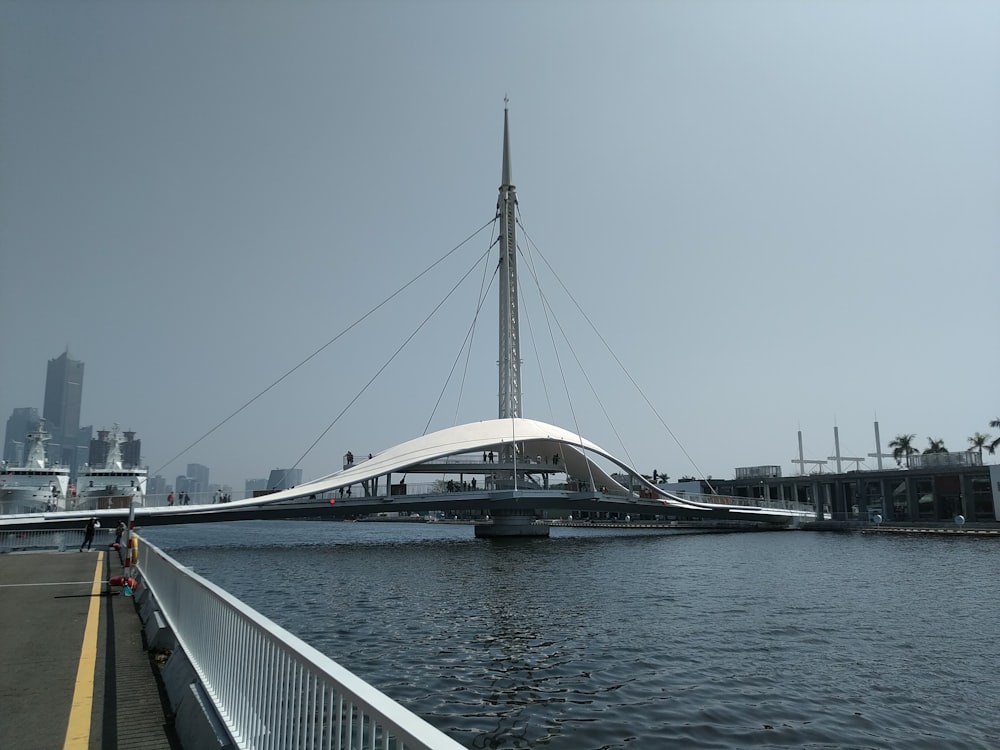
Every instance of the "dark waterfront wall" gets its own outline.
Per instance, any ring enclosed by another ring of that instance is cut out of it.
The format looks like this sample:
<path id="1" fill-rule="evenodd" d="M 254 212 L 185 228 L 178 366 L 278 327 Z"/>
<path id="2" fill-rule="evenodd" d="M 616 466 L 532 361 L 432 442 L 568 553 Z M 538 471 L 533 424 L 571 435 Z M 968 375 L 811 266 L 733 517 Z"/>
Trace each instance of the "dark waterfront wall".
<path id="1" fill-rule="evenodd" d="M 871 513 L 879 513 L 885 521 L 932 522 L 950 520 L 960 513 L 968 522 L 994 522 L 999 520 L 996 515 L 988 465 L 930 465 L 917 468 L 874 471 L 856 471 L 839 474 L 816 474 L 801 476 L 740 480 L 713 480 L 713 485 L 718 492 L 739 497 L 762 498 L 815 504 L 817 497 L 827 512 L 838 520 L 858 518 L 866 521 Z"/>
<path id="2" fill-rule="evenodd" d="M 1000 746 L 994 699 L 1000 691 L 1000 659 L 995 643 L 994 607 L 1000 575 L 998 540 L 914 538 L 796 532 L 696 535 L 554 527 L 548 540 L 476 540 L 466 525 L 310 522 L 242 522 L 191 527 L 157 527 L 146 530 L 151 540 L 394 697 L 470 748 L 752 748 L 775 747 L 989 748 Z"/>

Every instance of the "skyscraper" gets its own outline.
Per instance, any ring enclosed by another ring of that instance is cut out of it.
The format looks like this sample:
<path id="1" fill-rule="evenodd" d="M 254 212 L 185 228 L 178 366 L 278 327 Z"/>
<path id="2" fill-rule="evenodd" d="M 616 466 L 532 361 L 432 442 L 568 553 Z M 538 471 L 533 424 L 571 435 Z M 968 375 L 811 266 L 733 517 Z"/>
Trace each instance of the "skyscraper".
<path id="1" fill-rule="evenodd" d="M 191 463 L 187 465 L 187 470 L 186 474 L 189 479 L 197 483 L 199 492 L 207 491 L 209 484 L 209 479 L 210 471 L 209 467 L 199 464 Z"/>
<path id="2" fill-rule="evenodd" d="M 71 359 L 67 348 L 64 353 L 48 362 L 43 411 L 47 429 L 52 438 L 50 445 L 50 460 L 70 467 L 73 479 L 77 476 L 78 462 L 78 447 L 84 366 L 83 362 Z"/>
<path id="3" fill-rule="evenodd" d="M 7 421 L 4 444 L 3 459 L 13 465 L 21 465 L 26 458 L 25 453 L 26 435 L 38 429 L 39 415 L 36 407 L 21 407 L 14 409 Z"/>

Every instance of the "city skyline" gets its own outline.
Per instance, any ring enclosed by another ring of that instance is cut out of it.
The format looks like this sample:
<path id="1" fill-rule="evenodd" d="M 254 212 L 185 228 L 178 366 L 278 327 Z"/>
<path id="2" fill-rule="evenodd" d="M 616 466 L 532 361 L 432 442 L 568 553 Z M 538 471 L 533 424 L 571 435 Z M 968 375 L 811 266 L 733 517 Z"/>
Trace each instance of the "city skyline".
<path id="1" fill-rule="evenodd" d="M 197 460 L 231 486 L 295 465 L 310 479 L 337 470 L 347 450 L 364 456 L 450 424 L 497 416 L 495 249 L 490 244 L 499 181 L 504 97 L 509 96 L 513 179 L 519 198 L 523 414 L 578 432 L 647 473 L 725 477 L 741 466 L 778 464 L 790 476 L 801 428 L 807 458 L 833 456 L 835 424 L 844 456 L 874 453 L 872 422 L 879 419 L 883 443 L 910 432 L 960 451 L 1000 413 L 987 374 L 996 371 L 1000 226 L 1000 104 L 992 94 L 999 65 L 1000 8 L 990 3 L 721 3 L 513 5 L 510 29 L 513 57 L 482 41 L 494 20 L 486 6 L 447 4 L 361 4 L 121 5 L 96 0 L 71 6 L 18 2 L 0 5 L 0 147 L 5 155 L 0 204 L 0 413 L 40 402 L 41 362 L 67 348 L 88 365 L 81 423 L 138 430 L 150 472 L 172 477 Z"/>
<path id="2" fill-rule="evenodd" d="M 20 464 L 24 461 L 24 437 L 42 424 L 53 421 L 41 415 L 37 406 L 14 407 L 5 421 L 4 445 L 5 449 L 4 461 Z M 161 473 L 151 478 L 163 483 L 165 487 L 175 489 L 183 484 L 187 490 L 194 486 L 196 492 L 207 492 L 214 488 L 234 487 L 233 481 L 209 482 L 211 468 L 204 464 L 188 462 L 185 473 L 177 475 L 171 484 Z M 55 410 L 54 403 L 61 400 L 60 380 L 67 361 L 72 364 L 73 372 L 82 372 L 86 363 L 81 360 L 71 360 L 68 347 L 63 353 L 49 360 L 44 391 L 50 396 L 50 414 Z M 265 474 L 273 479 L 278 476 L 275 486 L 287 487 L 302 482 L 302 469 L 263 468 L 257 474 L 237 480 L 239 485 L 261 483 L 260 490 L 273 483 L 258 475 Z M 104 440 L 110 429 L 102 428 L 97 430 L 97 439 L 82 439 L 76 451 L 88 451 L 90 465 L 101 465 L 108 450 Z M 141 440 L 135 440 L 135 431 L 125 429 L 122 455 L 127 466 L 148 466 L 144 459 L 140 461 L 135 460 Z M 64 465 L 65 449 L 57 443 L 49 458 L 53 463 Z M 84 390 L 81 382 L 74 394 L 78 408 L 83 402 Z M 162 494 L 164 489 L 155 489 L 150 494 Z M 77 428 L 77 432 L 83 435 L 84 428 Z"/>

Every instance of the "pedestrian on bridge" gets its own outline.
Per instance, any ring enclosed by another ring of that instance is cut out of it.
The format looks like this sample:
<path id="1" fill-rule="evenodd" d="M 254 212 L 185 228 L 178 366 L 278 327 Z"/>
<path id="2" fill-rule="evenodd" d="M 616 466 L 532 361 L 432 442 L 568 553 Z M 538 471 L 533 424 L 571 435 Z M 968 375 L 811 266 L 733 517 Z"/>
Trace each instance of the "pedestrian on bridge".
<path id="1" fill-rule="evenodd" d="M 96 529 L 99 525 L 96 518 L 91 518 L 88 522 L 84 530 L 84 539 L 80 547 L 80 551 L 82 552 L 86 546 L 88 552 L 90 551 Z"/>

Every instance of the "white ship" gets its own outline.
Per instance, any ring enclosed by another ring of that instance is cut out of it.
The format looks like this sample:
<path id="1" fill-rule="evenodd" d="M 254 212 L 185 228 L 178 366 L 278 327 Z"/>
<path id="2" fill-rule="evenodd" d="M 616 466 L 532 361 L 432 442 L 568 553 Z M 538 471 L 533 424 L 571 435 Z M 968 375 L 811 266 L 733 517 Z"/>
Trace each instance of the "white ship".
<path id="1" fill-rule="evenodd" d="M 66 509 L 67 497 L 70 491 L 69 482 L 70 468 L 50 464 L 46 458 L 45 444 L 50 438 L 42 422 L 37 431 L 27 434 L 27 458 L 22 466 L 3 464 L 0 479 L 0 514 L 10 514 L 48 512 Z"/>
<path id="2" fill-rule="evenodd" d="M 116 423 L 112 429 L 103 437 L 107 448 L 106 459 L 102 466 L 85 465 L 80 474 L 77 486 L 77 496 L 74 508 L 78 510 L 93 510 L 113 508 L 128 508 L 134 501 L 137 506 L 143 506 L 146 490 L 148 468 L 138 466 L 126 467 L 123 460 L 121 449 L 122 440 Z"/>

